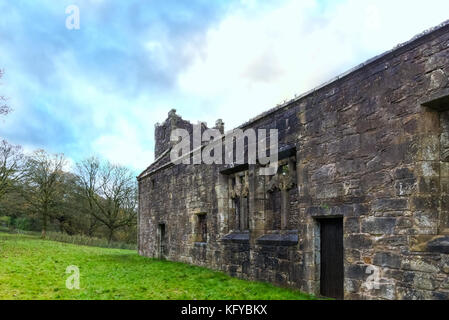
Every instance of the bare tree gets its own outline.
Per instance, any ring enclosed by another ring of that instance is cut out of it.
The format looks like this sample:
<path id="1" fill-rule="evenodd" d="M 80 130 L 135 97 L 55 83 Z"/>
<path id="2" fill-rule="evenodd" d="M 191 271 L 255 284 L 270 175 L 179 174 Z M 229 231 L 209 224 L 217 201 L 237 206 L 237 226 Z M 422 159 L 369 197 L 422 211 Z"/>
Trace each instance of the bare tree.
<path id="1" fill-rule="evenodd" d="M 22 179 L 24 172 L 25 157 L 22 150 L 21 146 L 16 146 L 9 144 L 7 141 L 3 140 L 0 143 L 0 199 L 4 198 L 4 195 L 13 189 L 18 182 Z"/>
<path id="2" fill-rule="evenodd" d="M 50 155 L 43 150 L 38 150 L 28 159 L 27 164 L 26 176 L 27 186 L 26 191 L 24 195 L 35 211 L 42 219 L 42 237 L 45 237 L 47 229 L 48 221 L 62 199 L 64 190 L 62 186 L 64 183 L 63 167 L 65 166 L 66 162 L 64 155 L 60 154 Z"/>
<path id="3" fill-rule="evenodd" d="M 93 236 L 94 232 L 97 228 L 100 221 L 97 217 L 100 215 L 99 210 L 95 202 L 96 191 L 97 187 L 97 182 L 99 174 L 99 168 L 100 164 L 98 159 L 95 157 L 91 157 L 81 162 L 77 163 L 77 168 L 78 188 L 75 189 L 79 197 L 80 211 L 88 217 L 87 221 L 88 224 L 86 232 L 88 236 Z"/>
<path id="4" fill-rule="evenodd" d="M 6 100 L 7 100 L 4 96 L 0 95 L 0 116 L 8 114 L 11 110 L 9 106 L 6 104 Z M 1 68 L 0 71 L 0 80 L 3 76 L 4 72 Z"/>
<path id="5" fill-rule="evenodd" d="M 137 214 L 137 186 L 135 178 L 129 169 L 125 167 L 112 164 L 109 162 L 101 163 L 97 158 L 93 157 L 85 160 L 77 164 L 77 173 L 84 191 L 84 195 L 88 202 L 91 209 L 91 214 L 103 224 L 108 230 L 108 241 L 110 242 L 114 239 L 114 234 L 118 229 L 136 224 Z"/>

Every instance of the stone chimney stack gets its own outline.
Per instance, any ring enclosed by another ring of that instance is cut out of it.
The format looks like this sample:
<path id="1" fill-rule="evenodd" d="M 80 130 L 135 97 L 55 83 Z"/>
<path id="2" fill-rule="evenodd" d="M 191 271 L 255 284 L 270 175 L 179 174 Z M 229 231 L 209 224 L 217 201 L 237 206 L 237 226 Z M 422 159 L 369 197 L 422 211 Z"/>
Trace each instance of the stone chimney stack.
<path id="1" fill-rule="evenodd" d="M 215 125 L 214 129 L 218 129 L 222 135 L 223 133 L 224 135 L 224 124 L 225 124 L 222 119 L 218 119 L 215 124 Z"/>
<path id="2" fill-rule="evenodd" d="M 171 146 L 170 141 L 171 132 L 176 128 L 180 128 L 189 129 L 190 125 L 189 121 L 184 121 L 180 116 L 176 114 L 176 109 L 172 109 L 168 114 L 168 118 L 161 124 L 157 123 L 155 127 L 155 159 L 156 159 Z"/>

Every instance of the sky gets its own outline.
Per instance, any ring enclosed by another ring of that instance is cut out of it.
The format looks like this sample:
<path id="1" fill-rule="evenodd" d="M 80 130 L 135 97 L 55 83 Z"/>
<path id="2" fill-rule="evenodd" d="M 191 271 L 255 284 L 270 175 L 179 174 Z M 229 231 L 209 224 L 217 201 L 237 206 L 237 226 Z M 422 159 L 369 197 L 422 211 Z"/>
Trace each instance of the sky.
<path id="1" fill-rule="evenodd" d="M 412 1 L 408 0 L 278 0 L 190 0 L 186 1 L 160 0 L 0 0 L 0 68 L 6 72 L 0 83 L 0 94 L 8 97 L 13 113 L 0 120 L 0 137 L 21 145 L 28 151 L 44 149 L 52 153 L 64 153 L 72 164 L 92 154 L 129 167 L 137 173 L 143 171 L 154 159 L 154 127 L 157 122 L 163 122 L 172 107 L 185 119 L 195 122 L 206 121 L 211 128 L 219 117 L 225 122 L 226 131 L 236 127 L 263 112 L 319 85 L 374 56 L 382 53 L 449 18 L 449 0 Z M 68 29 L 65 23 L 70 14 L 65 11 L 70 4 L 79 7 L 80 29 Z"/>

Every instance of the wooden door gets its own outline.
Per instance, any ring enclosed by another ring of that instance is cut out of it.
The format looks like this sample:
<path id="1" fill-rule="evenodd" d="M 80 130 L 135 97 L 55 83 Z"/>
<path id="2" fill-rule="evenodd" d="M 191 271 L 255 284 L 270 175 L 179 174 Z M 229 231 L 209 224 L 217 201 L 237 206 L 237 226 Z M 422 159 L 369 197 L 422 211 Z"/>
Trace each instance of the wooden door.
<path id="1" fill-rule="evenodd" d="M 321 271 L 320 286 L 322 296 L 338 299 L 344 299 L 344 275 L 343 252 L 343 221 L 342 217 L 337 219 L 324 219 L 320 220 L 321 246 Z"/>

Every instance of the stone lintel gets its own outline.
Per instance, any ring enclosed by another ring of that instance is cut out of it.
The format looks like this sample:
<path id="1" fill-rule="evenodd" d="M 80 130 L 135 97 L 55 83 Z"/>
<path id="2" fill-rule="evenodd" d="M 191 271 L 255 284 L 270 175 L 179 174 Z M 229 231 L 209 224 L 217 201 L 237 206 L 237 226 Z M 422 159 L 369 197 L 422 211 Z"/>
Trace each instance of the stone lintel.
<path id="1" fill-rule="evenodd" d="M 219 172 L 224 175 L 230 175 L 239 172 L 245 171 L 249 169 L 249 164 L 247 163 L 245 164 L 230 164 L 224 165 L 224 169 L 223 169 Z M 292 144 L 288 144 L 290 145 L 284 145 L 279 148 L 278 153 L 278 161 L 280 161 L 296 155 L 296 146 Z"/>
<path id="2" fill-rule="evenodd" d="M 285 145 L 280 147 L 279 150 L 278 156 L 278 160 L 282 160 L 293 156 L 296 156 L 296 145 L 292 144 L 288 144 L 290 145 Z"/>
<path id="3" fill-rule="evenodd" d="M 221 174 L 226 175 L 230 175 L 239 172 L 248 170 L 249 166 L 248 164 L 240 164 L 242 165 L 235 164 L 231 164 L 229 165 L 225 165 L 223 170 L 220 171 Z"/>
<path id="4" fill-rule="evenodd" d="M 448 88 L 437 91 L 436 93 L 435 93 L 425 98 L 425 100 L 420 101 L 420 104 L 426 107 L 428 107 L 437 111 L 445 111 L 449 110 L 449 88 Z"/>

